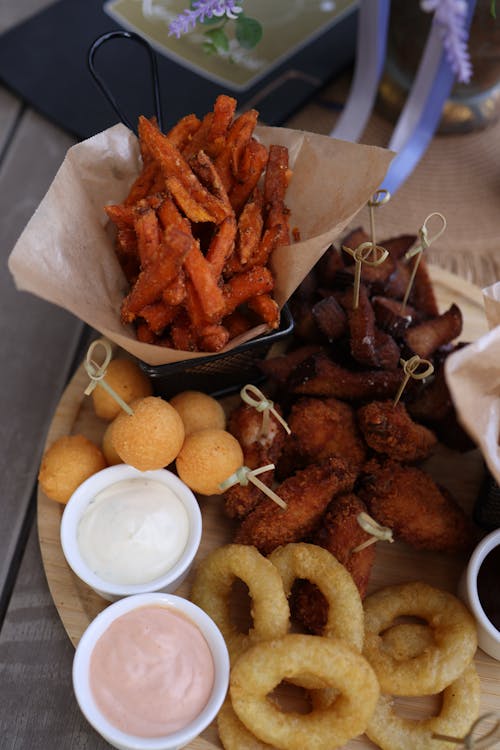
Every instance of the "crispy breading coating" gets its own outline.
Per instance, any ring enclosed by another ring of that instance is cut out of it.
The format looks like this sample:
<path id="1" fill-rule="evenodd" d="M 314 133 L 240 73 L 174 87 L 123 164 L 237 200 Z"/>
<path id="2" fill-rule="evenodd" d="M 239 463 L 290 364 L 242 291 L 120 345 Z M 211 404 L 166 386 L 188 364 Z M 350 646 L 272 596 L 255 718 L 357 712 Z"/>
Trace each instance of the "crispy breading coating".
<path id="1" fill-rule="evenodd" d="M 418 549 L 450 552 L 468 548 L 473 541 L 472 530 L 469 518 L 447 490 L 437 485 L 429 475 L 415 467 L 402 465 L 392 460 L 383 462 L 373 459 L 364 466 L 365 475 L 358 493 L 367 505 L 370 513 L 379 523 L 392 529 L 395 538 L 403 541 Z"/>
<path id="2" fill-rule="evenodd" d="M 356 547 L 369 539 L 370 535 L 365 532 L 357 521 L 358 514 L 367 510 L 366 505 L 355 494 L 346 494 L 337 497 L 330 503 L 317 531 L 311 538 L 311 542 L 328 550 L 350 573 L 362 598 L 366 595 L 367 588 L 375 557 L 376 543 L 361 550 L 353 552 Z M 297 581 L 293 587 L 290 602 L 292 619 L 301 624 L 306 631 L 318 635 L 323 634 L 328 614 L 328 603 L 318 587 L 308 581 Z"/>
<path id="3" fill-rule="evenodd" d="M 325 352 L 321 351 L 303 361 L 291 371 L 288 383 L 290 392 L 296 394 L 326 396 L 330 396 L 351 401 L 355 401 L 377 397 L 382 398 L 395 395 L 401 381 L 401 372 L 397 370 L 377 370 L 371 369 L 355 371 L 342 366 L 331 360 Z"/>
<path id="4" fill-rule="evenodd" d="M 376 543 L 372 544 L 362 550 L 353 552 L 356 547 L 371 539 L 371 535 L 364 531 L 356 519 L 361 512 L 367 512 L 366 504 L 355 494 L 349 493 L 334 498 L 328 507 L 321 525 L 313 537 L 312 542 L 330 551 L 347 569 L 353 578 L 362 598 L 366 595 L 370 574 L 375 558 Z"/>
<path id="5" fill-rule="evenodd" d="M 429 456 L 437 443 L 437 439 L 433 432 L 425 427 L 413 421 L 402 402 L 394 405 L 392 401 L 374 401 L 358 409 L 357 414 L 358 424 L 366 442 L 373 450 L 395 460 L 403 462 L 413 462 L 421 460 Z"/>
<path id="6" fill-rule="evenodd" d="M 343 458 L 350 464 L 353 471 L 358 472 L 366 458 L 366 447 L 356 422 L 355 412 L 349 404 L 334 398 L 324 398 L 302 397 L 293 405 L 288 419 L 288 423 L 292 433 L 284 448 L 285 464 L 287 457 L 292 457 L 296 466 L 304 466 L 332 456 Z"/>
<path id="7" fill-rule="evenodd" d="M 322 462 L 310 466 L 288 478 L 276 489 L 276 493 L 288 504 L 286 510 L 282 509 L 270 499 L 266 498 L 244 519 L 235 536 L 235 543 L 255 545 L 263 554 L 268 554 L 280 545 L 302 540 L 316 529 L 327 506 L 334 495 L 352 490 L 355 479 L 355 475 L 344 460 L 337 458 L 329 458 Z"/>
<path id="8" fill-rule="evenodd" d="M 261 428 L 264 416 L 253 407 L 243 403 L 230 414 L 228 425 L 228 430 L 238 441 L 242 448 L 244 456 L 244 464 L 252 470 L 278 461 L 287 436 L 285 430 L 270 413 L 269 430 L 266 435 L 261 435 Z M 230 488 L 223 494 L 225 514 L 232 518 L 243 518 L 266 496 L 254 485 L 250 482 L 247 486 L 236 485 Z M 271 470 L 259 475 L 259 479 L 268 486 L 272 486 L 275 471 Z M 279 407 L 275 405 L 276 410 L 281 413 Z"/>

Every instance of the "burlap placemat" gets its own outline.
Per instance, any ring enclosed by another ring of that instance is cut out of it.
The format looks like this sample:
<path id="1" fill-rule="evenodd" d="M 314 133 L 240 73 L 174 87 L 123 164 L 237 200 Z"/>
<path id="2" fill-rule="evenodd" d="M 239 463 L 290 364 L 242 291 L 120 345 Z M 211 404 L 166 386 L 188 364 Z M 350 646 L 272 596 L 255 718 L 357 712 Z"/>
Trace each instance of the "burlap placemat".
<path id="1" fill-rule="evenodd" d="M 427 252 L 428 260 L 480 286 L 486 286 L 500 280 L 500 121 L 484 130 L 467 134 L 435 136 L 424 156 L 410 177 L 386 206 L 376 211 L 377 240 L 403 233 L 415 233 L 428 214 L 438 210 L 447 218 L 447 230 Z M 326 89 L 287 122 L 290 127 L 326 134 L 331 131 L 337 116 L 330 104 L 344 101 L 349 82 L 345 77 Z M 394 126 L 375 112 L 360 141 L 370 145 L 387 146 Z M 355 224 L 369 226 L 368 211 L 363 211 L 356 217 Z"/>

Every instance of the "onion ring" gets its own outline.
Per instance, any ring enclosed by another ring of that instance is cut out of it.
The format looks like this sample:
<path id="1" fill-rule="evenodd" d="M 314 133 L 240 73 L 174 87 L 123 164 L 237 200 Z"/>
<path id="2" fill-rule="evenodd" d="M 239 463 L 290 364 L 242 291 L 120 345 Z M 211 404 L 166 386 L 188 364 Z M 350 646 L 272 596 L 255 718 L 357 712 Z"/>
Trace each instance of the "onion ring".
<path id="1" fill-rule="evenodd" d="M 241 655 L 233 667 L 230 679 L 230 694 L 234 711 L 247 728 L 259 739 L 283 750 L 334 750 L 364 731 L 377 703 L 379 688 L 375 673 L 362 655 L 342 640 L 301 634 L 288 634 L 282 638 L 257 644 Z M 301 684 L 304 675 L 324 683 L 330 688 L 338 689 L 341 694 L 331 706 L 324 710 L 314 710 L 307 714 L 282 711 L 265 697 L 284 680 Z"/>
<path id="2" fill-rule="evenodd" d="M 368 737 L 383 750 L 401 750 L 401 748 L 412 748 L 412 750 L 449 750 L 451 746 L 449 742 L 434 738 L 433 733 L 462 737 L 466 735 L 479 714 L 480 702 L 480 681 L 473 663 L 465 668 L 465 672 L 443 691 L 442 707 L 438 715 L 425 719 L 416 720 L 404 718 L 395 714 L 391 705 L 391 697 L 384 695 L 380 697 L 374 713 L 365 731 Z"/>
<path id="3" fill-rule="evenodd" d="M 285 594 L 289 596 L 295 579 L 304 579 L 314 583 L 325 597 L 328 603 L 328 617 L 322 635 L 326 637 L 341 638 L 358 651 L 362 651 L 364 635 L 364 615 L 362 602 L 357 587 L 348 571 L 329 551 L 316 545 L 304 543 L 291 543 L 275 549 L 268 558 L 277 568 L 282 578 Z"/>
<path id="4" fill-rule="evenodd" d="M 387 587 L 366 598 L 364 603 L 365 615 L 365 641 L 363 653 L 376 673 L 383 693 L 405 696 L 427 695 L 438 693 L 457 679 L 471 661 L 477 648 L 477 634 L 474 620 L 463 604 L 453 595 L 421 582 L 415 582 Z M 400 661 L 382 647 L 381 633 L 391 626 L 396 618 L 405 615 L 415 616 L 425 620 L 432 629 L 435 643 L 414 658 Z"/>
<path id="5" fill-rule="evenodd" d="M 214 621 L 222 632 L 232 661 L 251 645 L 263 640 L 270 640 L 286 634 L 289 628 L 289 610 L 280 575 L 275 566 L 253 547 L 244 545 L 229 544 L 215 550 L 198 567 L 190 596 L 191 600 L 205 611 Z M 231 587 L 236 579 L 240 579 L 247 585 L 252 602 L 253 627 L 249 630 L 248 634 L 240 632 L 232 620 L 230 608 Z"/>
<path id="6" fill-rule="evenodd" d="M 400 623 L 392 626 L 382 634 L 382 648 L 390 653 L 393 657 L 399 661 L 411 659 L 419 655 L 427 648 L 434 646 L 435 644 L 432 628 L 428 625 L 417 623 Z"/>
<path id="7" fill-rule="evenodd" d="M 387 651 L 395 658 L 399 660 L 404 660 L 411 659 L 417 656 L 427 648 L 435 643 L 433 636 L 432 629 L 427 625 L 416 623 L 403 623 L 392 626 L 382 634 L 382 648 Z M 337 697 L 339 691 L 329 690 L 315 690 L 311 692 L 312 704 L 314 708 L 323 709 L 328 707 Z"/>
<path id="8" fill-rule="evenodd" d="M 273 750 L 272 746 L 266 743 L 262 742 L 250 732 L 240 720 L 232 707 L 230 700 L 226 699 L 217 716 L 217 726 L 220 740 L 225 750 Z"/>

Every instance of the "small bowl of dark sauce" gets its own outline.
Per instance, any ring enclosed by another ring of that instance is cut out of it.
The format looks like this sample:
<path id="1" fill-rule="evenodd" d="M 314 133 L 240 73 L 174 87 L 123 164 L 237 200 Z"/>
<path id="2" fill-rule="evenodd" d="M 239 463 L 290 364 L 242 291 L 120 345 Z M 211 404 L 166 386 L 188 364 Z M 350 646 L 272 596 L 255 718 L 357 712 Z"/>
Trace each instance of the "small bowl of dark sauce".
<path id="1" fill-rule="evenodd" d="M 480 648 L 495 659 L 500 660 L 500 529 L 496 529 L 481 540 L 474 550 L 460 584 L 460 594 L 468 606 L 476 620 L 478 631 L 478 643 Z"/>

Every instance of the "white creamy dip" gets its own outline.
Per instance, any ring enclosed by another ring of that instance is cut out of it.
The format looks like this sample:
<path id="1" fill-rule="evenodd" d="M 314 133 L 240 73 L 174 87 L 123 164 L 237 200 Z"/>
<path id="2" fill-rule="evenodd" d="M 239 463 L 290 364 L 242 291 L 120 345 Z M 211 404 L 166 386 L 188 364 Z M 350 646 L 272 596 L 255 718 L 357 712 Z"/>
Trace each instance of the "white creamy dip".
<path id="1" fill-rule="evenodd" d="M 188 539 L 189 523 L 187 510 L 177 495 L 165 484 L 145 478 L 135 478 L 117 482 L 97 494 L 88 505 L 79 522 L 77 536 L 80 552 L 87 565 L 103 580 L 119 584 L 144 584 L 165 574 L 177 561 L 183 553 Z"/>

